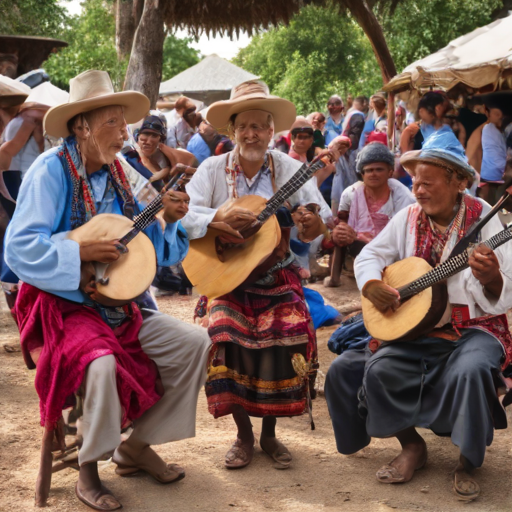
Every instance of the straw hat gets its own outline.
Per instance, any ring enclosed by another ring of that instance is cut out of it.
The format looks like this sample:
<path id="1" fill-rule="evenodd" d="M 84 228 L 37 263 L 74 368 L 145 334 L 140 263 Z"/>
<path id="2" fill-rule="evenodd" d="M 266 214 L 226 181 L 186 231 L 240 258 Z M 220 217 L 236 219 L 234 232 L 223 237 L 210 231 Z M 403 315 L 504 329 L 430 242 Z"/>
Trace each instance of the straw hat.
<path id="1" fill-rule="evenodd" d="M 296 118 L 296 110 L 294 104 L 287 100 L 269 94 L 268 86 L 263 82 L 259 80 L 249 80 L 237 86 L 232 89 L 230 99 L 216 102 L 210 106 L 206 117 L 207 122 L 219 130 L 226 131 L 231 117 L 236 114 L 251 110 L 261 110 L 271 114 L 274 121 L 274 130 L 276 133 L 284 130 L 289 130 Z"/>
<path id="2" fill-rule="evenodd" d="M 23 103 L 31 92 L 31 88 L 21 82 L 14 80 L 6 76 L 0 74 L 0 108 L 7 108 L 19 105 Z"/>
<path id="3" fill-rule="evenodd" d="M 452 169 L 461 173 L 468 179 L 468 187 L 471 186 L 477 174 L 475 170 L 468 162 L 464 149 L 450 128 L 442 128 L 428 137 L 424 143 L 422 150 L 412 151 L 406 153 L 400 158 L 400 163 L 411 176 L 415 176 L 416 172 L 416 167 L 418 164 L 427 163 L 440 167 Z"/>
<path id="4" fill-rule="evenodd" d="M 75 116 L 99 108 L 109 106 L 122 106 L 127 123 L 135 123 L 145 116 L 151 106 L 149 100 L 143 93 L 132 91 L 114 92 L 111 80 L 107 72 L 95 70 L 89 70 L 70 80 L 70 94 L 68 103 L 51 108 L 47 113 L 43 122 L 46 133 L 57 138 L 70 136 L 66 123 Z"/>
<path id="5" fill-rule="evenodd" d="M 47 109 L 55 106 L 64 104 L 69 101 L 69 93 L 55 86 L 49 82 L 43 82 L 43 83 L 33 88 L 22 106 L 20 110 L 29 109 Z"/>

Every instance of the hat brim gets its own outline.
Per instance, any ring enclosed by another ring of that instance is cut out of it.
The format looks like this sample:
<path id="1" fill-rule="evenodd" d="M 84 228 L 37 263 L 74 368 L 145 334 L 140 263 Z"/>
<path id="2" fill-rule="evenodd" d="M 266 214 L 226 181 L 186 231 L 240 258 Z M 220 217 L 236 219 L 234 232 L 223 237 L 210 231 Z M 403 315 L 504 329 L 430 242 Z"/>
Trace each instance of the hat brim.
<path id="1" fill-rule="evenodd" d="M 294 104 L 288 100 L 279 97 L 253 98 L 241 97 L 240 99 L 230 100 L 225 100 L 214 103 L 210 106 L 206 115 L 206 121 L 219 131 L 227 132 L 229 121 L 232 116 L 244 112 L 252 110 L 259 110 L 267 112 L 272 115 L 274 122 L 274 133 L 290 129 L 296 118 L 296 109 Z"/>
<path id="2" fill-rule="evenodd" d="M 111 106 L 119 106 L 123 107 L 125 120 L 129 125 L 137 122 L 146 116 L 150 108 L 150 100 L 143 94 L 136 91 L 123 91 L 74 102 L 64 104 L 53 107 L 46 113 L 43 122 L 45 132 L 49 135 L 58 138 L 64 138 L 70 135 L 67 125 L 68 121 L 79 114 L 88 112 L 102 107 Z"/>
<path id="3" fill-rule="evenodd" d="M 458 159 L 445 154 L 441 155 L 433 151 L 432 152 L 419 150 L 406 152 L 400 159 L 400 163 L 411 176 L 415 176 L 417 164 L 431 164 L 437 166 L 448 166 L 462 171 L 466 176 L 469 181 L 469 186 L 471 186 L 476 176 L 476 171 L 468 164 L 463 165 Z"/>

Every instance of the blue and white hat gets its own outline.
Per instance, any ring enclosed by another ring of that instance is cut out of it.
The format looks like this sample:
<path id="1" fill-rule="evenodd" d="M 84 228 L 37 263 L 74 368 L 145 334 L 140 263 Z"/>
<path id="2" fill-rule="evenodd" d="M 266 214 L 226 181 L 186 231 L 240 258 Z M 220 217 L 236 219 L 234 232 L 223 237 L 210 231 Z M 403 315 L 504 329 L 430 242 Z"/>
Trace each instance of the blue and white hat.
<path id="1" fill-rule="evenodd" d="M 455 171 L 461 171 L 468 180 L 468 187 L 470 187 L 475 179 L 477 174 L 474 168 L 469 164 L 463 147 L 451 129 L 447 127 L 437 131 L 427 138 L 421 150 L 407 152 L 401 157 L 400 162 L 405 169 L 411 176 L 415 176 L 415 170 L 417 165 L 423 163 L 429 163 L 437 166 L 451 169 Z"/>

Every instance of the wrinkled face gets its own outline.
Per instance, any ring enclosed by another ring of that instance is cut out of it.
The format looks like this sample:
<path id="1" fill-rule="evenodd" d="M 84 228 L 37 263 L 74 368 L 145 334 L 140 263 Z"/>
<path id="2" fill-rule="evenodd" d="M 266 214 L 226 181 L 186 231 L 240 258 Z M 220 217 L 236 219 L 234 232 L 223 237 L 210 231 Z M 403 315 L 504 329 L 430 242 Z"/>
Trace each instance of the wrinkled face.
<path id="1" fill-rule="evenodd" d="M 435 220 L 436 217 L 449 217 L 457 201 L 458 194 L 467 188 L 467 180 L 459 180 L 455 174 L 450 179 L 446 169 L 426 163 L 416 165 L 416 173 L 413 179 L 413 186 L 412 190 L 418 202 L 427 215 L 431 217 Z"/>
<path id="2" fill-rule="evenodd" d="M 241 156 L 247 160 L 256 161 L 264 159 L 265 154 L 274 132 L 273 128 L 269 123 L 269 113 L 258 110 L 252 110 L 238 114 L 235 119 L 234 124 L 235 141 L 239 148 Z"/>
<path id="3" fill-rule="evenodd" d="M 333 116 L 337 117 L 338 116 L 342 113 L 343 109 L 343 104 L 340 98 L 336 96 L 332 96 L 329 100 L 327 104 L 327 108 L 329 112 L 330 115 Z"/>
<path id="4" fill-rule="evenodd" d="M 378 189 L 384 186 L 387 182 L 392 176 L 393 170 L 387 163 L 383 162 L 375 162 L 364 166 L 362 172 L 361 172 L 365 186 L 370 189 Z"/>
<path id="5" fill-rule="evenodd" d="M 489 110 L 489 114 L 488 116 L 489 122 L 495 124 L 496 128 L 501 128 L 503 119 L 503 114 L 501 110 L 497 108 L 492 108 Z"/>
<path id="6" fill-rule="evenodd" d="M 309 150 L 313 143 L 313 134 L 306 132 L 304 133 L 299 133 L 293 137 L 293 143 L 295 151 L 300 154 L 305 154 Z"/>
<path id="7" fill-rule="evenodd" d="M 150 131 L 146 131 L 139 134 L 138 141 L 139 146 L 144 156 L 149 157 L 157 150 L 159 144 L 161 139 L 160 135 Z"/>

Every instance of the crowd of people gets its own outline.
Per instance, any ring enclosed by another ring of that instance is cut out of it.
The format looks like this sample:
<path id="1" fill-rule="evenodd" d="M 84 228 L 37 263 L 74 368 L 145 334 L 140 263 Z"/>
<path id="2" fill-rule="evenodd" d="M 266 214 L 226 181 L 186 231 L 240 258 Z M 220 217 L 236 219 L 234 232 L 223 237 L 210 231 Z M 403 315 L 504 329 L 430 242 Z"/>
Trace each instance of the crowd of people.
<path id="1" fill-rule="evenodd" d="M 293 456 L 276 434 L 277 418 L 312 413 L 318 357 L 315 329 L 342 321 L 341 315 L 305 284 L 309 279 L 327 277 L 323 284 L 339 287 L 341 271 L 353 259 L 353 273 L 363 298 L 380 314 L 390 317 L 401 307 L 401 292 L 384 281 L 386 267 L 413 256 L 435 267 L 448 260 L 454 247 L 486 215 L 505 187 L 511 127 L 497 103 L 457 105 L 442 91 L 424 93 L 413 114 L 402 101 L 390 117 L 386 95 L 329 97 L 326 110 L 301 117 L 290 101 L 271 95 L 265 83 L 255 79 L 233 87 L 230 98 L 202 108 L 189 98 L 179 97 L 169 112 L 150 111 L 148 98 L 136 91 L 115 92 L 107 72 L 91 70 L 71 79 L 69 101 L 28 103 L 29 92 L 14 81 L 0 77 L 0 105 L 4 144 L 0 145 L 1 203 L 9 220 L 3 245 L 2 281 L 19 328 L 22 351 L 28 367 L 37 369 L 35 384 L 41 402 L 41 422 L 50 438 L 62 442 L 62 411 L 82 397 L 77 498 L 95 510 L 117 510 L 122 504 L 100 481 L 97 462 L 111 456 L 121 477 L 144 470 L 162 484 L 183 479 L 184 468 L 164 462 L 150 446 L 194 436 L 198 393 L 204 384 L 209 411 L 215 418 L 232 415 L 237 438 L 224 457 L 226 469 L 242 469 L 253 461 L 255 440 L 251 417 L 263 418 L 259 444 L 278 469 L 290 468 Z M 481 494 L 473 470 L 481 466 L 495 428 L 506 428 L 506 415 L 498 393 L 508 388 L 512 343 L 505 313 L 512 307 L 512 256 L 510 247 L 477 245 L 468 257 L 468 267 L 446 279 L 446 307 L 442 317 L 392 344 L 366 338 L 365 346 L 343 351 L 327 374 L 325 391 L 338 451 L 346 455 L 363 449 L 373 437 L 397 437 L 403 450 L 376 473 L 379 483 L 406 483 L 427 461 L 427 445 L 415 428 L 424 427 L 451 438 L 461 451 L 451 479 L 457 498 L 471 502 Z M 161 313 L 151 290 L 124 303 L 102 303 L 98 286 L 106 281 L 85 268 L 122 262 L 132 250 L 125 239 L 81 241 L 74 234 L 98 214 L 123 215 L 138 222 L 146 205 L 161 193 L 162 211 L 144 232 L 152 243 L 158 264 L 154 284 L 159 290 L 188 292 L 191 286 L 181 266 L 191 245 L 216 233 L 212 257 L 222 261 L 226 250 L 246 248 L 263 227 L 260 215 L 240 200 L 255 195 L 271 204 L 286 192 L 275 208 L 275 247 L 227 294 L 200 298 L 195 311 L 198 327 Z M 479 242 L 496 234 L 504 227 L 496 216 L 481 228 Z M 165 188 L 179 174 L 190 182 L 183 188 Z M 302 177 L 312 162 L 321 167 L 310 180 Z M 43 505 L 47 496 L 38 486 L 36 502 Z M 131 425 L 130 435 L 121 441 L 120 431 Z M 327 256 L 329 265 L 319 265 L 319 257 Z M 390 131 L 387 118 L 396 119 Z"/>

